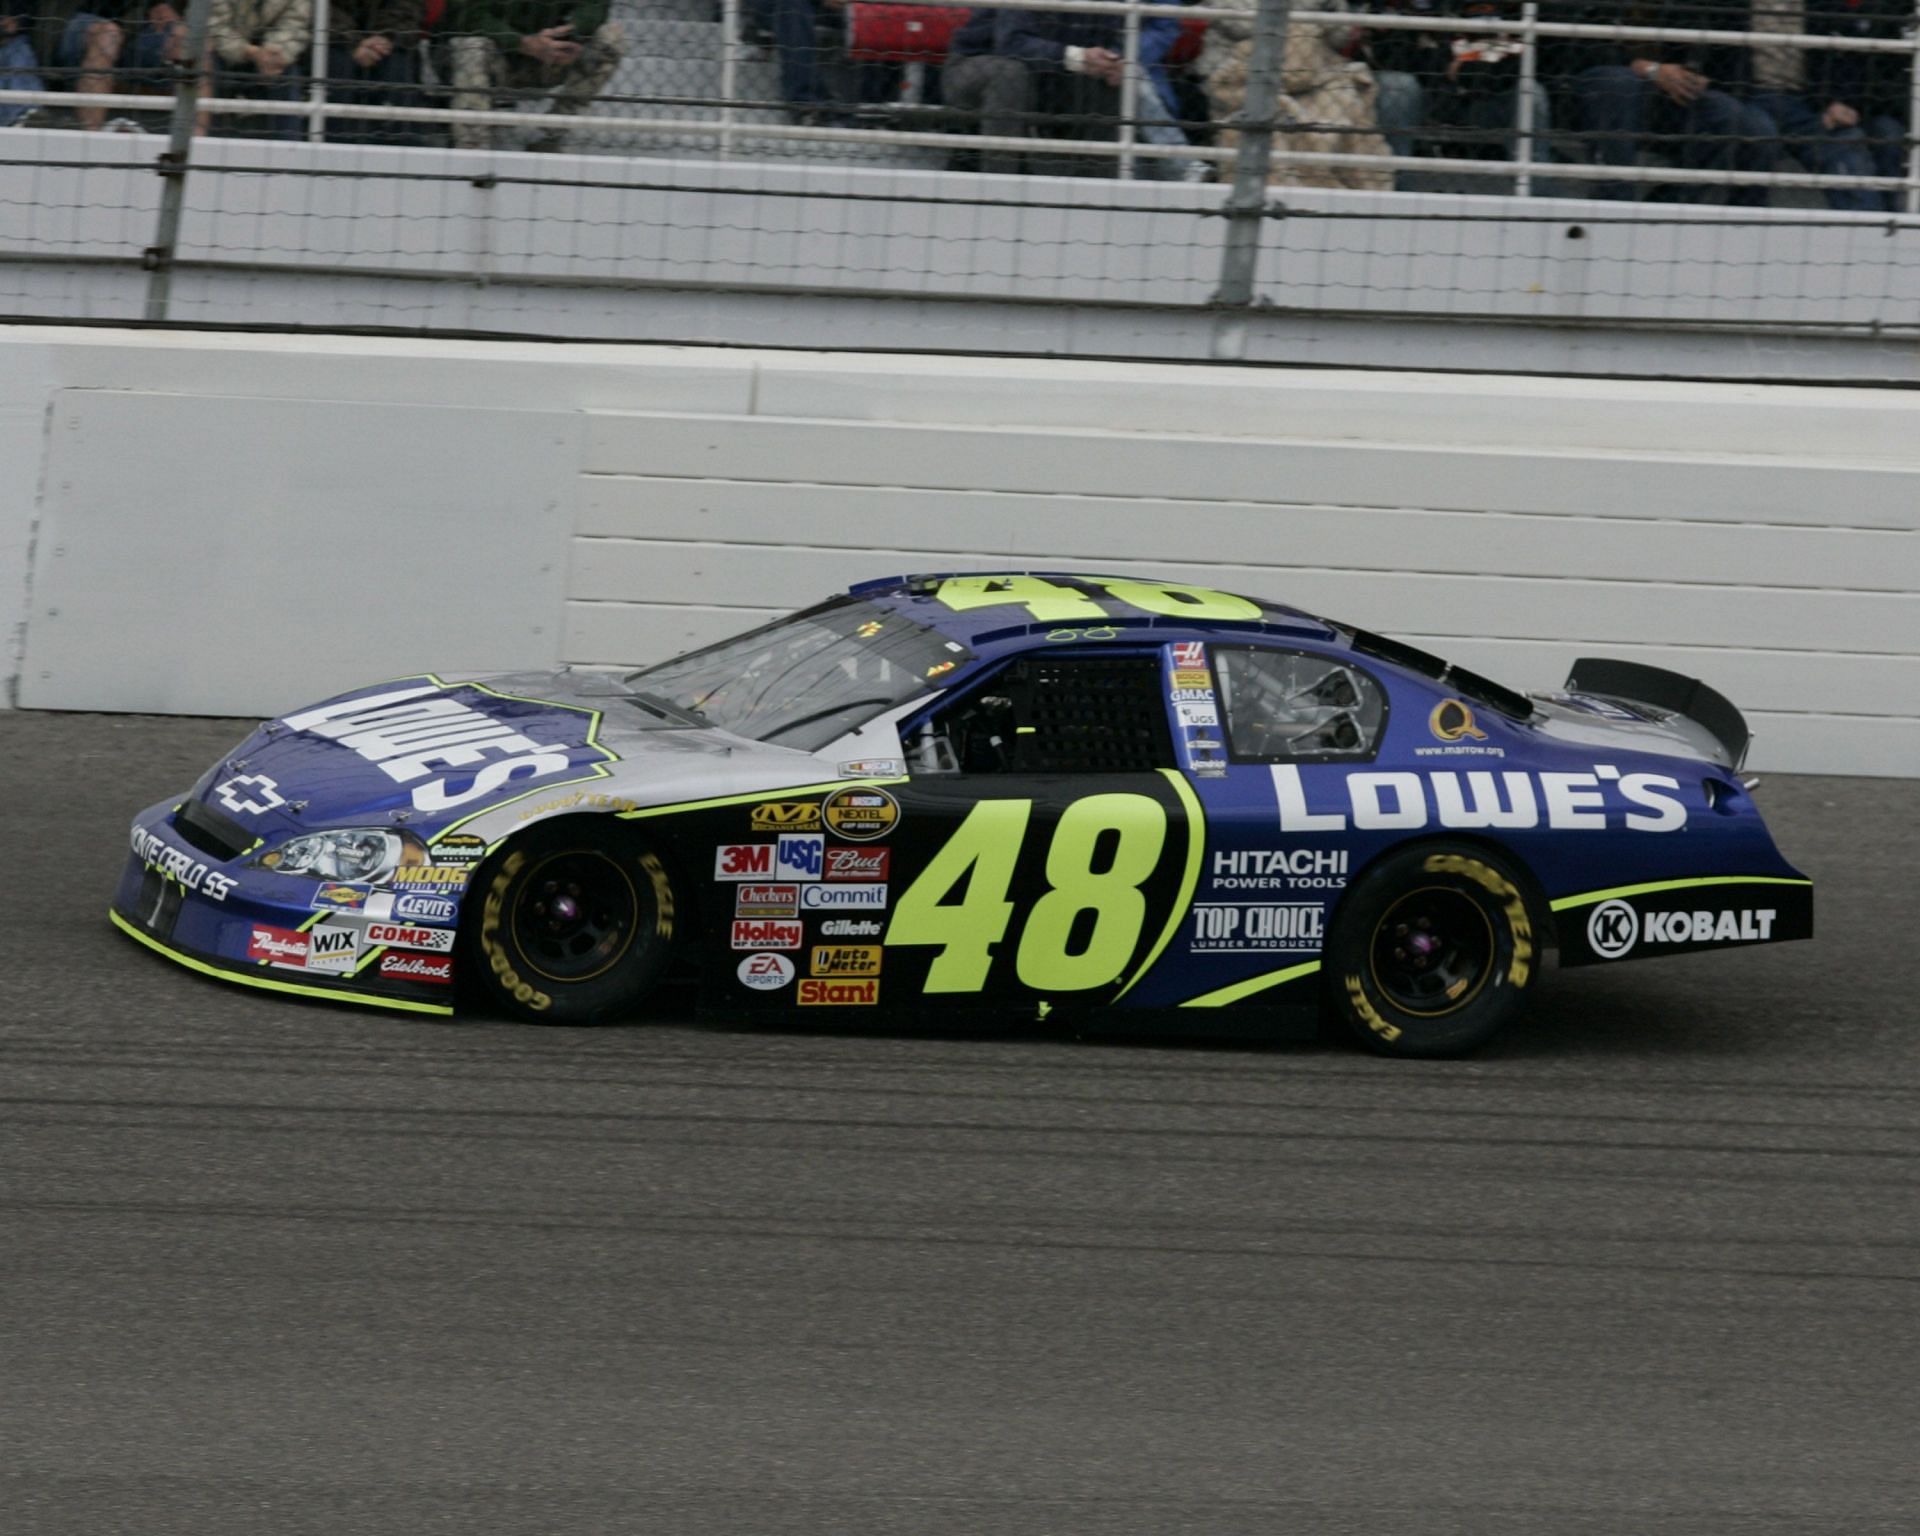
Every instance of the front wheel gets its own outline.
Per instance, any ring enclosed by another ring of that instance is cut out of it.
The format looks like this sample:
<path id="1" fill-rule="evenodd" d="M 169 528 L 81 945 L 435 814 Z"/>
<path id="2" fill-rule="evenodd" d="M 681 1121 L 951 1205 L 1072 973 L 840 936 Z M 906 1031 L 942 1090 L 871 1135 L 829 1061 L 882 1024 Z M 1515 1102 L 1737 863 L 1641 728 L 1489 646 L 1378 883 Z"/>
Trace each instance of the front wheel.
<path id="1" fill-rule="evenodd" d="M 1377 1053 L 1410 1057 L 1440 1057 L 1466 1053 L 1483 1044 L 1522 1012 L 1539 963 L 1538 933 L 1520 879 L 1511 867 L 1484 849 L 1464 844 L 1426 844 L 1390 855 L 1369 869 L 1351 888 L 1341 906 L 1323 961 L 1331 1010 L 1349 1032 Z"/>
<path id="2" fill-rule="evenodd" d="M 603 829 L 587 821 L 530 832 L 488 863 L 468 900 L 478 915 L 462 927 L 470 959 L 465 969 L 500 1010 L 525 1021 L 555 1024 L 594 1024 L 629 1016 L 666 964 L 674 930 L 675 900 L 667 870 L 655 853 L 633 843 L 622 828 Z"/>

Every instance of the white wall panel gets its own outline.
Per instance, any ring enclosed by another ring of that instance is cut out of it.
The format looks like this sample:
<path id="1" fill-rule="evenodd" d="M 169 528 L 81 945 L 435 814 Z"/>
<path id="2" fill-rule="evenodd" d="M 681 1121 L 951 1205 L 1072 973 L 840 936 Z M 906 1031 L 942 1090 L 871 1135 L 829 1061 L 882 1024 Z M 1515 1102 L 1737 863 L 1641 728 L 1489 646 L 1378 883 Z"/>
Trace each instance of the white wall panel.
<path id="1" fill-rule="evenodd" d="M 21 704 L 34 708 L 264 714 L 385 676 L 425 669 L 503 669 L 558 659 L 578 440 L 576 415 L 527 411 L 502 413 L 453 407 L 66 390 L 53 395 L 47 479 L 22 665 Z"/>

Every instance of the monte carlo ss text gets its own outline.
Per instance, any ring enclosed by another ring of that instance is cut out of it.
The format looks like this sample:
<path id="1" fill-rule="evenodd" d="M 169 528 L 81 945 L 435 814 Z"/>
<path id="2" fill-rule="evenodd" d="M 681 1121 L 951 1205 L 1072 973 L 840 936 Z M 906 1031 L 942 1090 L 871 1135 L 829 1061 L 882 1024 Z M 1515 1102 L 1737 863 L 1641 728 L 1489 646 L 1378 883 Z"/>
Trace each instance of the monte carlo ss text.
<path id="1" fill-rule="evenodd" d="M 138 814 L 112 920 L 136 940 L 197 971 L 262 988 L 441 1014 L 459 997 L 532 1022 L 587 1023 L 630 1018 L 669 971 L 694 977 L 701 1010 L 726 1018 L 1075 1019 L 1108 1009 L 1216 1032 L 1329 1015 L 1376 1051 L 1421 1057 L 1471 1050 L 1522 1010 L 1548 948 L 1568 967 L 1808 938 L 1812 884 L 1780 856 L 1739 773 L 1749 734 L 1737 709 L 1700 682 L 1630 662 L 1579 660 L 1563 691 L 1529 697 L 1400 643 L 1290 608 L 1188 585 L 1061 574 L 962 574 L 880 580 L 711 647 L 630 673 L 404 677 L 289 711 L 259 728 L 188 790 Z"/>

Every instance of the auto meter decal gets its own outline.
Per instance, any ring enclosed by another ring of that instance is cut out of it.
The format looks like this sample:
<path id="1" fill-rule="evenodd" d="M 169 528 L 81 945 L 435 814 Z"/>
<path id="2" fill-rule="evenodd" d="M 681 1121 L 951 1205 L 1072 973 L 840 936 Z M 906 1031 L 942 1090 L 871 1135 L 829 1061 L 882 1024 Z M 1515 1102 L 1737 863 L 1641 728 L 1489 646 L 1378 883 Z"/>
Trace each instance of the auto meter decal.
<path id="1" fill-rule="evenodd" d="M 283 717 L 278 726 L 355 754 L 373 771 L 406 791 L 416 812 L 445 813 L 612 760 L 614 755 L 594 740 L 599 714 L 584 707 L 499 693 L 477 684 L 446 684 L 429 675 L 399 686 L 333 700 Z M 281 794 L 294 776 L 289 766 L 276 767 Z"/>
<path id="2" fill-rule="evenodd" d="M 899 803 L 886 791 L 870 785 L 836 790 L 823 801 L 821 809 L 826 826 L 835 836 L 852 841 L 867 841 L 883 838 L 893 831 L 900 818 Z"/>

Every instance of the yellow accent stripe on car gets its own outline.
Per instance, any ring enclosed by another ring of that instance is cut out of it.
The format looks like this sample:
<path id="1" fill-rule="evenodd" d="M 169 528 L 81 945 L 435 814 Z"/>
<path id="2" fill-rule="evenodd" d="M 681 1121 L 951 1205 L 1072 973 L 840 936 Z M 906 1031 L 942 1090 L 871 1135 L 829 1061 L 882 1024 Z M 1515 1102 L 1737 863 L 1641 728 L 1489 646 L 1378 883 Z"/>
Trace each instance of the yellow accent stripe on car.
<path id="1" fill-rule="evenodd" d="M 771 798 L 830 792 L 841 788 L 895 784 L 907 782 L 906 775 L 888 778 L 873 777 L 839 779 L 803 785 L 769 787 L 745 793 L 713 798 L 679 802 L 613 813 L 621 819 L 639 819 L 731 805 L 765 801 Z"/>
<path id="2" fill-rule="evenodd" d="M 1321 961 L 1315 960 L 1295 965 L 1248 979 L 1183 1002 L 1180 1007 L 1221 1007 L 1321 970 Z"/>
<path id="3" fill-rule="evenodd" d="M 1550 908 L 1555 912 L 1608 900 L 1672 890 L 1724 885 L 1776 885 L 1810 887 L 1813 881 L 1803 878 L 1740 876 L 1698 877 L 1627 885 L 1562 897 L 1551 901 Z"/>
<path id="4" fill-rule="evenodd" d="M 402 1000 L 315 987 L 270 978 L 251 976 L 219 967 L 176 950 L 138 929 L 116 912 L 109 910 L 109 919 L 126 934 L 168 959 L 189 969 L 220 979 L 258 988 L 355 1004 L 449 1017 L 454 1011 L 452 1006 Z"/>
<path id="5" fill-rule="evenodd" d="M 1175 935 L 1188 912 L 1203 862 L 1206 826 L 1203 806 L 1182 773 L 1175 770 L 1160 769 L 1173 786 L 1186 814 L 1188 833 L 1188 855 L 1181 887 L 1171 908 L 1168 921 L 1159 938 L 1143 963 L 1119 990 L 1114 1000 L 1122 998 L 1151 970 Z"/>

